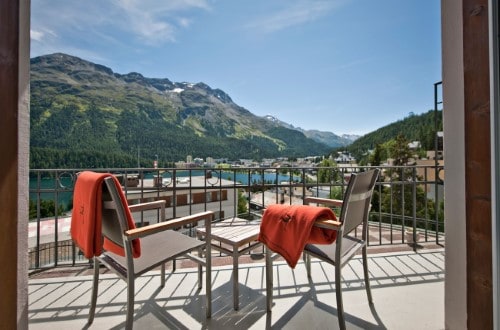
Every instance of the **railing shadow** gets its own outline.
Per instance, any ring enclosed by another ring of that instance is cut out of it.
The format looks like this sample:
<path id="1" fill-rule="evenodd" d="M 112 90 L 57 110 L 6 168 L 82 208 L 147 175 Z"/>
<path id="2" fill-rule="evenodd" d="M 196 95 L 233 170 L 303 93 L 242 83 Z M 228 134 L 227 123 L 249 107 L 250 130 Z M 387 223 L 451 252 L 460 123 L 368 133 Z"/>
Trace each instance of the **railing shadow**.
<path id="1" fill-rule="evenodd" d="M 143 276 L 136 284 L 136 300 L 133 326 L 138 329 L 146 328 L 207 329 L 246 329 L 252 327 L 275 329 L 302 329 L 312 326 L 319 328 L 323 325 L 327 328 L 338 327 L 335 294 L 334 267 L 313 259 L 312 266 L 312 280 L 308 280 L 302 262 L 293 271 L 283 262 L 278 261 L 274 264 L 276 277 L 273 299 L 275 304 L 271 313 L 266 312 L 265 264 L 261 263 L 240 264 L 240 310 L 233 311 L 231 267 L 214 267 L 212 274 L 213 285 L 212 298 L 212 318 L 207 320 L 205 316 L 205 292 L 198 290 L 196 282 L 197 276 L 195 269 L 181 269 L 167 275 L 165 288 L 159 288 L 159 271 Z M 398 295 L 387 299 L 401 299 L 405 287 L 415 285 L 427 285 L 444 281 L 444 251 L 431 251 L 423 253 L 399 253 L 372 255 L 368 259 L 371 285 L 375 306 L 368 305 L 362 275 L 362 264 L 357 257 L 343 269 L 343 288 L 346 320 L 348 328 L 371 329 L 385 329 L 389 319 L 391 326 L 399 316 L 388 310 L 387 304 L 377 304 L 376 296 L 388 291 Z M 69 329 L 79 329 L 86 328 L 90 300 L 91 276 L 78 276 L 73 277 L 30 280 L 28 313 L 30 329 L 62 328 Z M 112 275 L 104 275 L 101 279 L 95 319 L 90 329 L 106 328 L 115 329 L 123 328 L 125 323 L 126 284 Z M 353 308 L 348 301 L 359 294 L 364 299 Z M 402 319 L 395 322 L 404 327 L 406 320 Z M 401 291 L 393 290 L 401 287 Z"/>

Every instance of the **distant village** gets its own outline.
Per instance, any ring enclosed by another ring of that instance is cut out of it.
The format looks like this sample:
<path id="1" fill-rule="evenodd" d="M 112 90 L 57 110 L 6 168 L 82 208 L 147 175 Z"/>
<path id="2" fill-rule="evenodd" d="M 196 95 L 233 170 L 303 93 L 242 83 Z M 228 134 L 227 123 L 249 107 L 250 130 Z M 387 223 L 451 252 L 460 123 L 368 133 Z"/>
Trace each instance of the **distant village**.
<path id="1" fill-rule="evenodd" d="M 291 160 L 286 157 L 272 158 L 264 159 L 259 162 L 252 159 L 244 159 L 232 160 L 225 158 L 220 158 L 216 159 L 211 157 L 205 159 L 188 155 L 185 161 L 181 161 L 175 162 L 175 167 L 180 169 L 199 168 L 236 168 L 240 167 L 251 168 L 277 168 L 282 167 L 305 168 L 317 167 L 321 161 L 326 157 L 323 156 L 310 156 Z M 409 160 L 408 165 L 435 165 L 436 158 L 442 166 L 443 164 L 443 132 L 438 132 L 438 140 L 437 157 L 435 156 L 436 150 L 426 150 L 426 157 L 421 157 L 415 152 L 414 157 Z M 330 155 L 328 159 L 334 161 L 338 167 L 358 167 L 357 161 L 350 152 L 344 151 L 338 151 L 336 155 Z M 421 145 L 420 141 L 413 141 L 407 144 L 411 151 L 416 151 L 420 149 Z M 390 158 L 379 166 L 394 166 L 394 160 Z M 373 150 L 368 150 L 369 154 L 373 153 Z"/>

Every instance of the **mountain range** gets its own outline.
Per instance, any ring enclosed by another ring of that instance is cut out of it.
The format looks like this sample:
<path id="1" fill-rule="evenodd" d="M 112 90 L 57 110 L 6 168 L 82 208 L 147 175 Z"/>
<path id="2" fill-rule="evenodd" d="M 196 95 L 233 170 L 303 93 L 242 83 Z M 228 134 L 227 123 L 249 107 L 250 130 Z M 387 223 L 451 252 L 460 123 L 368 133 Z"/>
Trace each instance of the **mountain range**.
<path id="1" fill-rule="evenodd" d="M 284 127 L 291 129 L 297 130 L 303 133 L 307 137 L 312 139 L 316 141 L 327 145 L 333 148 L 343 147 L 349 145 L 353 142 L 361 136 L 351 134 L 344 134 L 340 136 L 335 134 L 331 132 L 315 130 L 305 130 L 299 127 L 294 127 L 293 125 L 286 123 L 271 115 L 267 115 L 263 117 Z"/>
<path id="2" fill-rule="evenodd" d="M 162 163 L 184 160 L 186 156 L 236 159 L 243 158 L 259 159 L 284 156 L 297 157 L 328 154 L 332 148 L 348 145 L 352 140 L 327 132 L 301 130 L 270 116 L 261 117 L 234 103 L 225 92 L 202 83 L 173 82 L 166 78 L 148 78 L 138 73 L 119 74 L 107 67 L 65 54 L 57 53 L 31 59 L 31 167 L 92 167 L 148 165 L 155 157 Z"/>

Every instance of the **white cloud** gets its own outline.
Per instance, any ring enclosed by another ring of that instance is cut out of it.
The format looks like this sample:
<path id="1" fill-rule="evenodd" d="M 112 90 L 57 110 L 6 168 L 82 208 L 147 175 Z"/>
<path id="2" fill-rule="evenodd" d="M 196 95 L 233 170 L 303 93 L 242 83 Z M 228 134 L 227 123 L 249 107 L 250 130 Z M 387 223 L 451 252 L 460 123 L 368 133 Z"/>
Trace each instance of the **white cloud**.
<path id="1" fill-rule="evenodd" d="M 44 35 L 44 33 L 42 31 L 30 30 L 30 35 L 31 39 L 37 41 L 41 41 Z"/>
<path id="2" fill-rule="evenodd" d="M 175 34 L 177 30 L 176 22 L 179 27 L 185 28 L 189 26 L 190 20 L 184 17 L 177 18 L 178 13 L 196 9 L 210 10 L 207 0 L 171 0 L 167 1 L 161 0 L 120 0 L 114 2 L 124 13 L 128 19 L 123 22 L 123 27 L 127 28 L 140 37 L 147 43 L 152 43 L 168 41 L 175 41 Z"/>
<path id="3" fill-rule="evenodd" d="M 178 18 L 179 25 L 186 28 L 190 26 L 192 22 L 192 20 L 187 18 L 179 17 L 181 18 Z"/>
<path id="4" fill-rule="evenodd" d="M 198 10 L 211 10 L 207 0 L 113 0 L 103 1 L 99 0 L 79 1 L 57 0 L 32 0 L 32 40 L 42 41 L 47 30 L 52 30 L 61 36 L 65 33 L 80 33 L 89 40 L 93 38 L 112 40 L 118 35 L 125 34 L 143 44 L 154 44 L 175 41 L 176 33 L 181 29 L 189 27 L 191 20 L 190 16 L 194 16 Z"/>
<path id="5" fill-rule="evenodd" d="M 32 41 L 40 42 L 44 42 L 50 39 L 56 39 L 57 37 L 56 33 L 51 30 L 47 29 L 31 29 L 30 32 L 30 36 Z"/>
<path id="6" fill-rule="evenodd" d="M 288 5 L 284 8 L 276 12 L 258 19 L 247 25 L 246 27 L 267 33 L 273 32 L 285 29 L 289 27 L 298 25 L 314 21 L 329 14 L 334 9 L 342 5 L 346 1 L 342 0 L 333 1 L 333 0 L 300 0 L 292 2 L 293 1 L 285 2 Z"/>

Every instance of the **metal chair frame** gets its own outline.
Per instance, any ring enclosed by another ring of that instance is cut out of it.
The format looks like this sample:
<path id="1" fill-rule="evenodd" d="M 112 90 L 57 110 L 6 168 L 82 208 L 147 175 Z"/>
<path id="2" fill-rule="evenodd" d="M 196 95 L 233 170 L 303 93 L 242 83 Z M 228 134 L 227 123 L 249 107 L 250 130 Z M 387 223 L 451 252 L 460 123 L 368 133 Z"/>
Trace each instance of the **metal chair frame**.
<path id="1" fill-rule="evenodd" d="M 304 198 L 304 204 L 308 205 L 312 203 L 333 207 L 342 207 L 339 220 L 328 219 L 316 221 L 315 226 L 323 228 L 337 230 L 337 239 L 332 245 L 325 245 L 309 244 L 305 246 L 303 254 L 307 275 L 311 279 L 311 256 L 335 266 L 335 284 L 338 318 L 340 329 L 346 329 L 342 297 L 341 274 L 342 269 L 361 249 L 363 265 L 364 279 L 369 305 L 374 304 L 370 288 L 367 257 L 368 221 L 372 195 L 380 170 L 374 169 L 366 172 L 356 173 L 351 175 L 343 200 L 309 197 Z M 271 312 L 272 306 L 273 275 L 272 262 L 277 256 L 266 247 L 266 276 L 267 310 Z M 361 238 L 351 234 L 362 225 Z"/>
<path id="2" fill-rule="evenodd" d="M 198 288 L 202 289 L 202 265 L 206 269 L 206 317 L 211 318 L 211 244 L 210 246 L 211 225 L 214 215 L 212 211 L 203 212 L 163 222 L 165 215 L 165 201 L 159 201 L 128 206 L 122 203 L 117 189 L 122 189 L 116 186 L 113 178 L 104 178 L 103 190 L 102 232 L 103 236 L 124 248 L 125 256 L 120 256 L 105 250 L 101 255 L 93 257 L 94 265 L 93 284 L 88 324 L 92 324 L 95 314 L 98 291 L 100 264 L 104 266 L 115 273 L 127 283 L 126 329 L 132 329 L 133 323 L 135 287 L 135 278 L 157 267 L 161 267 L 161 287 L 165 286 L 165 263 L 184 255 L 198 263 Z M 130 229 L 127 222 L 125 208 L 129 206 L 130 212 L 152 209 L 160 209 L 161 222 L 138 228 Z M 195 224 L 203 220 L 207 240 L 201 241 L 174 230 L 183 226 Z M 138 259 L 132 257 L 132 243 L 133 239 L 140 239 L 141 245 L 141 255 Z M 198 255 L 191 254 L 194 251 L 198 251 Z M 202 257 L 204 249 L 205 258 Z"/>

